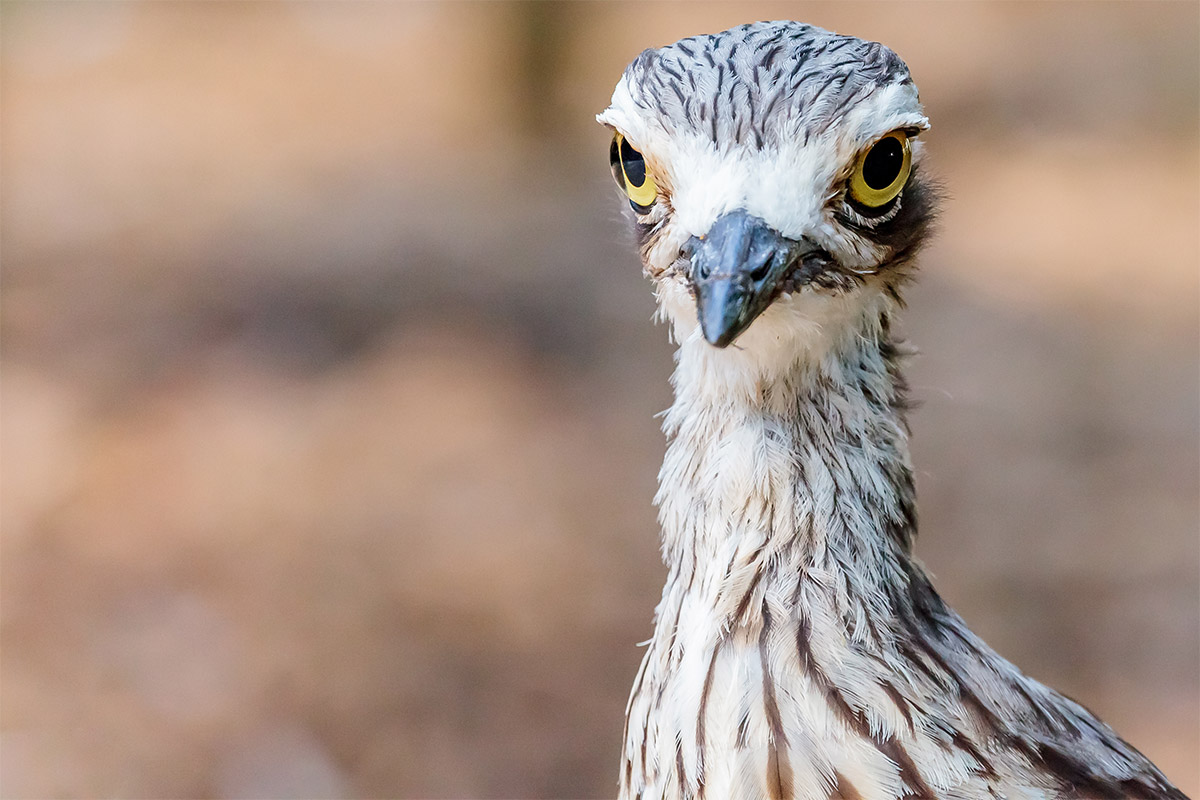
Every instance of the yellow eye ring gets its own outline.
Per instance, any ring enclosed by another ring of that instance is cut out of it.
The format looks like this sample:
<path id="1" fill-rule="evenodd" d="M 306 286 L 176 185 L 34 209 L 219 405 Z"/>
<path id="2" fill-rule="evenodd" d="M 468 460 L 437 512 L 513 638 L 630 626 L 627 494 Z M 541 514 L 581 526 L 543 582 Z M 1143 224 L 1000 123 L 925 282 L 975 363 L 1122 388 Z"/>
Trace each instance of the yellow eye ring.
<path id="1" fill-rule="evenodd" d="M 610 163 L 614 178 L 626 194 L 635 210 L 647 214 L 657 199 L 657 186 L 647 168 L 642 154 L 633 148 L 619 132 L 614 138 L 610 151 Z"/>
<path id="2" fill-rule="evenodd" d="M 849 182 L 849 197 L 863 207 L 874 209 L 882 207 L 898 196 L 904 187 L 911 173 L 911 150 L 908 136 L 900 131 L 893 131 L 879 139 L 859 156 Z"/>

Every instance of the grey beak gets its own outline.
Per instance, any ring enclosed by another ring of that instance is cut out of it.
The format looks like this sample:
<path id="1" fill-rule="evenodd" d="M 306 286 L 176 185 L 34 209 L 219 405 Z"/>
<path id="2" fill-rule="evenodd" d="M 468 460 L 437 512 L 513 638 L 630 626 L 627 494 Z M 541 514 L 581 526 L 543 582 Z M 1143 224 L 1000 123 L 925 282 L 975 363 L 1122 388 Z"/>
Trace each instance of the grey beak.
<path id="1" fill-rule="evenodd" d="M 775 297 L 782 282 L 810 256 L 828 257 L 820 248 L 805 239 L 795 240 L 784 237 L 759 218 L 739 208 L 718 218 L 705 237 L 694 237 L 683 247 L 692 264 L 690 279 L 695 294 L 700 325 L 705 339 L 714 346 L 723 348 L 731 343 L 767 308 Z"/>

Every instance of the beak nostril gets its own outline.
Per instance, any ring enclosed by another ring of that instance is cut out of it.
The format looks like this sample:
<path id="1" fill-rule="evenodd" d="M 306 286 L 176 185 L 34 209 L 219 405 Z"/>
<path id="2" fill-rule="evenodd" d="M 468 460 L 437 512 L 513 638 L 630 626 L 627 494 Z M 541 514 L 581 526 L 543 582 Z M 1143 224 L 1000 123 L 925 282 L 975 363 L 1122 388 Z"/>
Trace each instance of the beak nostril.
<path id="1" fill-rule="evenodd" d="M 703 237 L 692 237 L 680 247 L 680 256 L 690 262 L 693 280 L 703 280 L 708 278 L 711 272 L 711 266 L 708 259 L 700 257 L 700 244 Z"/>
<path id="2" fill-rule="evenodd" d="M 766 278 L 772 265 L 774 258 L 770 256 L 757 266 L 749 273 L 752 280 L 756 283 L 760 282 Z"/>

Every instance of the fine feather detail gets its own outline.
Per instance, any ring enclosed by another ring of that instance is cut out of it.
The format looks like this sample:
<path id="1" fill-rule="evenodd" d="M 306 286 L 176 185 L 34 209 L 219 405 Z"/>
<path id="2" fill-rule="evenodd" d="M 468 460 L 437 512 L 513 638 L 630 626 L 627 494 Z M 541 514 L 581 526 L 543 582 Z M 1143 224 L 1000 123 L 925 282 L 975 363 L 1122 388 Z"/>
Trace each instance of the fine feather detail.
<path id="1" fill-rule="evenodd" d="M 660 199 L 637 223 L 643 264 L 678 349 L 672 382 L 676 398 L 662 421 L 669 443 L 656 496 L 668 575 L 651 639 L 628 702 L 620 778 L 621 798 L 840 798 L 844 800 L 967 799 L 1184 798 L 1148 760 L 1080 705 L 1027 677 L 985 645 L 939 597 L 912 551 L 918 519 L 905 413 L 909 407 L 901 363 L 907 353 L 890 326 L 935 213 L 937 191 L 922 171 L 920 143 L 914 141 L 912 173 L 894 212 L 872 223 L 844 210 L 844 182 L 860 151 L 888 131 L 920 132 L 927 125 L 906 65 L 886 47 L 792 22 L 758 23 L 644 52 L 630 65 L 601 119 L 641 149 L 660 186 Z M 788 277 L 769 306 L 725 350 L 708 345 L 699 329 L 683 246 L 732 209 L 744 210 L 784 237 L 805 238 L 829 256 L 823 271 L 808 283 Z"/>
<path id="2" fill-rule="evenodd" d="M 666 424 L 670 442 L 658 495 L 669 574 L 650 646 L 630 702 L 621 791 L 623 797 L 770 797 L 951 798 L 1182 797 L 1146 759 L 1082 707 L 1025 676 L 981 642 L 939 598 L 907 546 L 915 534 L 913 486 L 901 410 L 889 403 L 869 402 L 895 393 L 886 320 L 876 319 L 822 365 L 800 364 L 774 391 L 791 386 L 790 415 L 754 403 L 705 407 L 689 400 L 691 375 L 675 376 L 685 418 L 669 412 Z M 900 522 L 910 526 L 904 537 L 884 533 Z"/>

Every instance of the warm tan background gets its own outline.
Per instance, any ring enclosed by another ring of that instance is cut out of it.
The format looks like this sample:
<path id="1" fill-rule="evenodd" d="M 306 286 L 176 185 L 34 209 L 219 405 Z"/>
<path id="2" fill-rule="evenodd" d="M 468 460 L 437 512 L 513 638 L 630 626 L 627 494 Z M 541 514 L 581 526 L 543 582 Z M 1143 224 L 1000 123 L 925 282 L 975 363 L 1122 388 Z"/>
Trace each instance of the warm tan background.
<path id="1" fill-rule="evenodd" d="M 909 337 L 924 350 L 911 372 L 922 407 L 913 418 L 922 500 L 921 554 L 961 613 L 1002 653 L 1105 716 L 1189 793 L 1200 792 L 1198 528 L 1200 10 L 1194 4 L 716 5 L 5 3 L 2 8 L 2 618 L 0 789 L 6 797 L 596 797 L 613 794 L 623 707 L 662 580 L 651 499 L 663 442 L 652 415 L 669 404 L 670 351 L 628 240 L 608 173 L 606 133 L 591 122 L 624 66 L 641 48 L 755 19 L 791 16 L 888 43 L 910 63 L 933 121 L 928 153 L 952 195 L 906 319 Z"/>

